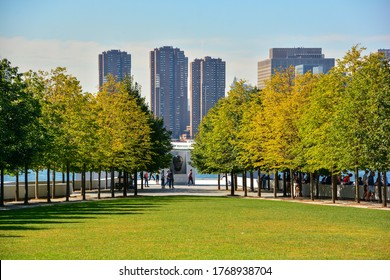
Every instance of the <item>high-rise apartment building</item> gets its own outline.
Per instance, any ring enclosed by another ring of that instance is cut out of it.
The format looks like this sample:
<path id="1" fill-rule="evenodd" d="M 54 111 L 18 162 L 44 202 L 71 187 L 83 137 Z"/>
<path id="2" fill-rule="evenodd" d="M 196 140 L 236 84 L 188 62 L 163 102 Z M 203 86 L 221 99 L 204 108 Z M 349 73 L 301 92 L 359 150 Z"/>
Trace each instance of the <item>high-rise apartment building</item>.
<path id="1" fill-rule="evenodd" d="M 103 84 L 106 80 L 106 76 L 110 74 L 114 76 L 119 81 L 123 79 L 127 75 L 131 75 L 131 55 L 126 52 L 118 50 L 111 50 L 99 54 L 99 88 L 101 88 Z"/>
<path id="2" fill-rule="evenodd" d="M 270 79 L 271 75 L 275 73 L 275 70 L 280 71 L 286 69 L 291 66 L 295 66 L 302 65 L 297 69 L 304 71 L 304 70 L 319 71 L 326 73 L 335 65 L 335 58 L 325 58 L 325 56 L 322 52 L 322 48 L 271 48 L 269 51 L 269 58 L 258 62 L 258 86 L 261 90 L 265 85 L 265 81 Z"/>
<path id="3" fill-rule="evenodd" d="M 383 53 L 388 60 L 390 61 L 390 49 L 379 49 L 378 51 L 379 53 Z"/>
<path id="4" fill-rule="evenodd" d="M 151 93 L 150 99 L 152 112 L 158 117 L 162 117 L 166 128 L 172 132 L 172 139 L 178 139 L 185 132 L 189 121 L 187 116 L 188 100 L 188 59 L 183 52 L 178 48 L 174 48 L 170 46 L 164 46 L 150 52 Z"/>
<path id="5" fill-rule="evenodd" d="M 198 131 L 198 127 L 202 119 L 207 113 L 217 102 L 217 101 L 225 96 L 226 74 L 226 63 L 219 58 L 217 59 L 209 57 L 205 57 L 204 59 L 195 59 L 190 66 L 190 74 L 191 72 L 190 81 L 190 115 L 191 137 L 194 137 Z"/>

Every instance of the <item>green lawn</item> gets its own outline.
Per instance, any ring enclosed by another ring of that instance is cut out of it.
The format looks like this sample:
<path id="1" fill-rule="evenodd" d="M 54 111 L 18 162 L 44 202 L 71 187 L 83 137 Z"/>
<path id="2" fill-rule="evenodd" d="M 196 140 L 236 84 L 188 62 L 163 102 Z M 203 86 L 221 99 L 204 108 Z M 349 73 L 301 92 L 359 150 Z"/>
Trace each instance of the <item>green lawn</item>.
<path id="1" fill-rule="evenodd" d="M 207 260 L 244 259 L 390 259 L 390 211 L 314 205 L 266 200 L 218 197 L 139 197 L 96 201 L 59 204 L 0 212 L 0 259 L 89 259 L 98 260 L 110 259 L 114 260 L 125 259 L 203 259 Z"/>

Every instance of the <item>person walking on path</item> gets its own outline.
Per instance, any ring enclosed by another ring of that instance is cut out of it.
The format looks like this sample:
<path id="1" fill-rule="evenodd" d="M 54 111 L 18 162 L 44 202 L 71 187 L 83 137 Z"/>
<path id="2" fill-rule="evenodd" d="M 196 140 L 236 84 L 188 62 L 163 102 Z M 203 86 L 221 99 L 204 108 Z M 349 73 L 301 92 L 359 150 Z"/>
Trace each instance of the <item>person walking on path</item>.
<path id="1" fill-rule="evenodd" d="M 374 184 L 375 186 L 374 176 L 375 174 L 372 170 L 367 180 L 368 186 L 368 200 L 374 200 L 375 198 L 375 189 Z"/>
<path id="2" fill-rule="evenodd" d="M 193 177 L 193 173 L 191 168 L 190 171 L 188 175 L 188 187 L 190 184 L 190 182 L 193 186 L 194 184 Z"/>
<path id="3" fill-rule="evenodd" d="M 148 182 L 149 178 L 148 172 L 145 172 L 144 177 L 145 183 L 145 187 L 149 187 L 149 186 Z"/>
<path id="4" fill-rule="evenodd" d="M 160 180 L 159 175 L 159 171 L 157 171 L 156 174 L 155 178 L 156 182 L 157 185 L 159 182 L 159 178 Z"/>
<path id="5" fill-rule="evenodd" d="M 168 171 L 167 180 L 168 185 L 169 183 L 169 188 L 172 189 L 170 188 L 174 189 L 174 179 L 172 170 L 170 170 Z"/>
<path id="6" fill-rule="evenodd" d="M 363 176 L 363 184 L 369 185 L 368 184 L 368 176 L 369 172 L 370 171 L 366 170 L 364 175 Z"/>
<path id="7" fill-rule="evenodd" d="M 167 184 L 169 188 L 171 188 L 171 184 L 170 177 L 171 179 L 170 174 L 170 170 L 167 170 L 166 174 L 166 178 L 165 187 Z"/>
<path id="8" fill-rule="evenodd" d="M 165 189 L 165 179 L 164 170 L 162 170 L 161 175 L 161 185 L 162 189 Z"/>

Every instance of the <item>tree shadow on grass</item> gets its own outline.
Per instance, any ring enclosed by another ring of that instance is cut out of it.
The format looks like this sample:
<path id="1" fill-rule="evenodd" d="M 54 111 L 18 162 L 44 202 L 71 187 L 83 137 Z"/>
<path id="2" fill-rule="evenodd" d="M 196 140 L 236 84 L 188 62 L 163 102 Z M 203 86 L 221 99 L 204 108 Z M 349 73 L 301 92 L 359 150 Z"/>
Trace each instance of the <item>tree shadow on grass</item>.
<path id="1" fill-rule="evenodd" d="M 126 199 L 117 199 L 96 201 L 72 202 L 54 204 L 1 211 L 0 220 L 0 239 L 9 236 L 22 237 L 17 235 L 7 234 L 8 231 L 42 230 L 47 229 L 49 225 L 73 223 L 82 223 L 88 220 L 101 218 L 114 215 L 140 215 L 150 211 L 158 211 L 164 204 L 157 199 L 153 200 L 148 199 L 144 200 L 140 199 L 134 200 L 128 198 Z"/>

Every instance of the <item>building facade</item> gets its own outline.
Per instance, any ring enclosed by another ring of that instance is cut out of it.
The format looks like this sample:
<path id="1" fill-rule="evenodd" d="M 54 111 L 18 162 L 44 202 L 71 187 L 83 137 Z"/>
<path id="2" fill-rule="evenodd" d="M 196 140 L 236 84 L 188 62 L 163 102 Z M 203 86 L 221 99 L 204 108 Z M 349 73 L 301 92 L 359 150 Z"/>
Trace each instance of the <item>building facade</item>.
<path id="1" fill-rule="evenodd" d="M 379 53 L 383 53 L 384 55 L 387 59 L 388 60 L 390 61 L 390 49 L 379 49 L 378 51 Z"/>
<path id="2" fill-rule="evenodd" d="M 297 72 L 313 71 L 327 73 L 335 64 L 335 58 L 325 58 L 325 56 L 322 52 L 322 48 L 271 48 L 269 52 L 269 58 L 258 62 L 258 86 L 260 89 L 265 87 L 265 81 L 270 79 L 275 70 L 280 71 L 286 69 L 291 66 L 298 66 Z"/>
<path id="3" fill-rule="evenodd" d="M 151 109 L 155 116 L 162 117 L 166 128 L 172 132 L 172 139 L 180 139 L 181 135 L 185 132 L 189 123 L 188 116 L 188 60 L 183 51 L 178 48 L 174 48 L 170 46 L 164 46 L 150 52 L 151 93 L 150 99 L 151 105 Z"/>
<path id="4" fill-rule="evenodd" d="M 127 75 L 131 75 L 131 55 L 126 52 L 118 50 L 112 50 L 100 53 L 98 59 L 99 61 L 99 90 L 103 84 L 106 80 L 107 75 L 111 74 L 119 81 L 123 79 Z"/>
<path id="5" fill-rule="evenodd" d="M 198 131 L 198 127 L 202 119 L 207 113 L 219 100 L 225 96 L 226 76 L 226 63 L 219 58 L 206 57 L 203 59 L 196 59 L 191 63 L 190 68 L 190 127 L 191 131 L 190 134 L 192 138 L 195 136 Z"/>

